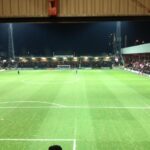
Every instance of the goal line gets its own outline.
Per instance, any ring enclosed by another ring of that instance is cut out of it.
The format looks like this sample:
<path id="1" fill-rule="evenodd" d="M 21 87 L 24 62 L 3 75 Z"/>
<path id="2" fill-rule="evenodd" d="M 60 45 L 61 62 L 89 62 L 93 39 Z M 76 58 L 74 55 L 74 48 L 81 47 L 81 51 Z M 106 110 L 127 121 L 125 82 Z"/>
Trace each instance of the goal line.
<path id="1" fill-rule="evenodd" d="M 126 107 L 127 106 L 123 107 L 115 106 L 110 107 L 108 106 L 109 107 L 105 106 L 107 107 L 99 106 L 0 106 L 0 109 L 86 109 L 97 110 L 95 109 L 99 110 L 97 109 L 102 110 L 108 109 L 112 110 L 110 109 L 115 110 L 119 109 L 126 110 L 130 109 L 133 110 L 150 110 L 150 107 L 146 106 L 134 106 L 136 107 L 132 106 Z"/>

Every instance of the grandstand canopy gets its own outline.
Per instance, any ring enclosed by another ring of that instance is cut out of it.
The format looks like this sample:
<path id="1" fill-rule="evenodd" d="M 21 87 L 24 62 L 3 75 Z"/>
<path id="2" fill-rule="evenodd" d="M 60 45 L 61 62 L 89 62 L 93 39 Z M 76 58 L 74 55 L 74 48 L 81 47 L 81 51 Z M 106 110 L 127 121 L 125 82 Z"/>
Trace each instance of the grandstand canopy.
<path id="1" fill-rule="evenodd" d="M 130 47 L 124 48 L 122 48 L 122 54 L 137 54 L 150 53 L 150 43 L 146 44 L 144 44 Z"/>

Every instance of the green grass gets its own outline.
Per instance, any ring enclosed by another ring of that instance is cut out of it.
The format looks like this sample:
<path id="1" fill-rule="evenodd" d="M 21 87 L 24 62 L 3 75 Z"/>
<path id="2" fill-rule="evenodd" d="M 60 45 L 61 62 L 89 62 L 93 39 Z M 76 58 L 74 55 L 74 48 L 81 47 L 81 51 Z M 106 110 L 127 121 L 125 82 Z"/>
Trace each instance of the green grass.
<path id="1" fill-rule="evenodd" d="M 76 75 L 74 70 L 67 71 L 42 70 L 38 71 L 21 71 L 21 75 L 17 75 L 17 71 L 10 71 L 0 72 L 0 150 L 47 150 L 49 145 L 58 144 L 62 145 L 63 150 L 150 150 L 150 78 L 138 75 L 121 70 L 80 70 L 77 75 Z M 52 141 L 18 141 L 21 139 L 51 139 Z M 71 141 L 65 141 L 64 139 L 74 139 Z M 62 139 L 60 142 L 54 139 Z M 12 139 L 16 139 L 16 141 L 9 141 Z M 73 149 L 76 143 L 76 148 Z"/>

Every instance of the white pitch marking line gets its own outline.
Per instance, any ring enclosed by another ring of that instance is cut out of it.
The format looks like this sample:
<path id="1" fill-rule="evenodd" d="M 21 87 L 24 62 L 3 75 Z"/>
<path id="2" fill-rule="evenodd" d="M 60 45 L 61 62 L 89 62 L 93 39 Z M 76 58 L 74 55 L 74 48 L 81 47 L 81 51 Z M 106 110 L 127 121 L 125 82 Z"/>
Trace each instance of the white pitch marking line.
<path id="1" fill-rule="evenodd" d="M 73 142 L 73 150 L 76 150 L 76 144 L 77 146 L 76 141 L 77 128 L 77 119 L 75 117 L 75 121 L 74 134 L 74 138 L 75 138 Z"/>
<path id="2" fill-rule="evenodd" d="M 0 106 L 0 109 L 128 109 L 143 110 L 150 110 L 150 107 L 131 107 L 133 106 L 129 107 L 116 107 L 118 106 L 114 107 L 116 106 L 112 107 L 108 107 L 94 106 L 96 107 L 92 106 L 34 106 L 36 107 L 29 106 L 25 107 L 27 106 Z"/>
<path id="3" fill-rule="evenodd" d="M 3 106 L 5 107 L 0 106 L 0 109 L 60 109 L 64 107 L 56 106 L 41 106 L 35 107 L 37 106 L 33 107 L 29 106 L 30 107 L 26 106 L 28 107 L 20 106 L 16 107 L 18 106 Z"/>
<path id="4" fill-rule="evenodd" d="M 73 150 L 76 150 L 76 139 L 74 139 L 73 142 Z"/>
<path id="5" fill-rule="evenodd" d="M 0 104 L 5 104 L 18 103 L 34 103 L 45 104 L 57 106 L 61 107 L 65 107 L 65 105 L 54 103 L 47 102 L 43 101 L 13 101 L 9 102 L 0 102 Z"/>
<path id="6" fill-rule="evenodd" d="M 57 142 L 55 141 L 62 142 L 73 142 L 73 150 L 76 150 L 76 139 L 11 139 L 7 138 L 9 139 L 0 139 L 0 141 L 7 141 L 12 142 L 10 141 L 17 142 Z"/>
<path id="7" fill-rule="evenodd" d="M 150 106 L 145 107 L 143 106 L 144 107 L 139 106 L 135 107 L 137 106 L 124 106 L 126 107 L 120 106 L 66 106 L 62 108 L 65 108 L 72 109 L 70 108 L 74 109 L 72 108 L 77 109 L 150 109 Z"/>
<path id="8" fill-rule="evenodd" d="M 0 139 L 0 141 L 13 141 L 20 142 L 18 141 L 27 142 L 35 142 L 33 141 L 38 142 L 38 141 L 41 142 L 46 142 L 56 141 L 60 141 L 64 142 L 62 141 L 67 142 L 73 142 L 76 140 L 74 139 L 25 139 L 27 138 L 23 139 L 13 139 L 9 138 L 7 139 Z"/>

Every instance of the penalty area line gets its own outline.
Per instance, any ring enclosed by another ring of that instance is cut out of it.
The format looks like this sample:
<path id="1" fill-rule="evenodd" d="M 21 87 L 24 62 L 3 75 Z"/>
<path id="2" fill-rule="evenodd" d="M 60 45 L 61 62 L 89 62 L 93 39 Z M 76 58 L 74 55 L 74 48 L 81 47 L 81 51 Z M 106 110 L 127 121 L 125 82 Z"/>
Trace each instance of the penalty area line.
<path id="1" fill-rule="evenodd" d="M 36 107 L 32 106 L 0 106 L 0 109 L 102 109 L 100 110 L 105 109 L 113 109 L 111 110 L 116 109 L 120 109 L 124 110 L 122 109 L 126 110 L 124 109 L 140 110 L 150 110 L 150 107 L 146 106 L 148 107 L 143 107 L 145 106 L 141 107 L 140 106 L 138 107 L 139 106 L 135 107 L 130 106 L 132 107 L 128 107 L 124 106 L 126 107 L 122 107 L 116 106 L 117 107 L 113 106 L 111 107 L 95 106 L 65 106 L 61 105 L 63 106 L 59 105 L 61 106 L 57 105 L 59 106 L 34 106 Z"/>
<path id="2" fill-rule="evenodd" d="M 5 139 L 0 139 L 0 142 L 8 141 L 9 142 L 73 142 L 73 150 L 76 150 L 76 139 L 25 139 L 27 138 L 19 139 L 16 138 L 14 139 L 9 138 L 7 139 L 3 138 Z"/>
<path id="3" fill-rule="evenodd" d="M 77 146 L 76 142 L 76 139 L 74 139 L 73 142 L 73 150 L 76 150 L 76 144 Z"/>
<path id="4" fill-rule="evenodd" d="M 8 138 L 4 139 L 6 138 L 2 139 L 0 139 L 0 141 L 13 141 L 20 142 L 18 141 L 23 142 L 56 142 L 54 141 L 58 142 L 56 141 L 60 142 L 58 141 L 63 142 L 73 142 L 73 144 L 75 140 L 76 142 L 76 139 L 31 139 L 27 138 L 29 139 L 25 138 L 20 139 L 14 138 L 15 139 Z"/>
<path id="5" fill-rule="evenodd" d="M 48 107 L 51 107 L 49 106 L 54 107 L 55 105 L 55 107 L 59 106 L 57 107 L 65 107 L 65 105 L 60 104 L 56 103 L 52 103 L 45 101 L 1 101 L 0 104 L 13 104 L 17 103 L 15 104 L 20 103 L 24 103 L 29 104 L 27 103 L 32 103 L 39 104 L 37 103 L 42 104 L 47 104 Z"/>

